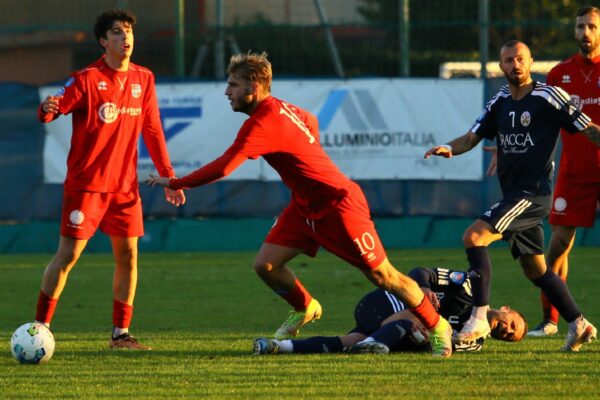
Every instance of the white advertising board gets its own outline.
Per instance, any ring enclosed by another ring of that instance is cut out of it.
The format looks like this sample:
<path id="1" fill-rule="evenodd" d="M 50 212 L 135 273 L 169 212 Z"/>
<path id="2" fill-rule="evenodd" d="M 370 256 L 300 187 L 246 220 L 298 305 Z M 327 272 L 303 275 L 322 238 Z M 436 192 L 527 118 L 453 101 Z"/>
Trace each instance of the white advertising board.
<path id="1" fill-rule="evenodd" d="M 399 79 L 354 79 L 350 80 L 282 80 L 273 82 L 272 94 L 311 112 L 318 117 L 322 145 L 342 171 L 353 179 L 366 179 L 482 180 L 483 176 L 482 153 L 480 149 L 449 159 L 434 158 L 423 160 L 423 153 L 434 145 L 444 143 L 468 130 L 482 109 L 482 83 L 477 80 Z M 171 160 L 178 176 L 182 176 L 206 164 L 223 153 L 233 141 L 238 130 L 247 116 L 232 111 L 224 94 L 226 83 L 179 83 L 157 85 L 160 112 Z M 44 149 L 44 175 L 46 183 L 62 183 L 66 174 L 66 160 L 71 136 L 71 119 L 68 114 L 46 125 L 47 134 Z M 260 158 L 255 161 L 249 160 L 226 179 L 277 180 L 279 176 Z M 140 142 L 138 171 L 141 181 L 155 170 L 144 146 Z M 57 92 L 58 87 L 42 87 L 40 91 L 40 99 Z"/>

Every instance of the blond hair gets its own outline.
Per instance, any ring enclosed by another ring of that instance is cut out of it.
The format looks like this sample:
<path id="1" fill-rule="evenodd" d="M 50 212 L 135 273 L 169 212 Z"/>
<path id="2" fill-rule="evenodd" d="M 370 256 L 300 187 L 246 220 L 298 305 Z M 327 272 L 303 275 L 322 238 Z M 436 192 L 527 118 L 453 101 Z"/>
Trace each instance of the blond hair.
<path id="1" fill-rule="evenodd" d="M 271 89 L 272 75 L 271 63 L 267 60 L 267 53 L 263 52 L 259 54 L 249 51 L 246 53 L 242 53 L 236 54 L 231 57 L 227 70 L 227 74 L 234 74 L 243 79 L 250 82 L 255 82 L 259 84 L 270 92 Z"/>

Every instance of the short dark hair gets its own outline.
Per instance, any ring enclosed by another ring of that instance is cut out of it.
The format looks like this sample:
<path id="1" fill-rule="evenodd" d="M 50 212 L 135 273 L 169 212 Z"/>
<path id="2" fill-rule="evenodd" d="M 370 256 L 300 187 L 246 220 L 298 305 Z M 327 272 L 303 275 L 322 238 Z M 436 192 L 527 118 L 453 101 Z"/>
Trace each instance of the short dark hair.
<path id="1" fill-rule="evenodd" d="M 96 38 L 99 44 L 100 38 L 106 39 L 106 34 L 109 29 L 111 29 L 115 21 L 121 21 L 126 22 L 133 27 L 136 23 L 136 19 L 135 15 L 131 12 L 127 10 L 119 9 L 112 9 L 102 13 L 97 17 L 96 22 L 94 26 L 94 33 Z M 105 48 L 101 46 L 103 49 Z"/>
<path id="2" fill-rule="evenodd" d="M 591 13 L 596 13 L 599 17 L 600 15 L 600 9 L 594 6 L 583 6 L 585 7 L 581 7 L 577 12 L 576 17 L 579 17 L 584 16 Z"/>

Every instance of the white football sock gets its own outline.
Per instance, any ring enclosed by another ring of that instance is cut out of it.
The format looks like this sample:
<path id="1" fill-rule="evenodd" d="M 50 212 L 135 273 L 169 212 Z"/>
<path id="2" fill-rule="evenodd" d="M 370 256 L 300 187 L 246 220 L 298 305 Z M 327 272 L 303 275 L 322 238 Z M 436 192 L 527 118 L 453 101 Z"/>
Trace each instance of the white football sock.
<path id="1" fill-rule="evenodd" d="M 112 334 L 114 338 L 115 338 L 125 333 L 128 333 L 128 328 L 125 328 L 113 327 L 113 332 Z"/>

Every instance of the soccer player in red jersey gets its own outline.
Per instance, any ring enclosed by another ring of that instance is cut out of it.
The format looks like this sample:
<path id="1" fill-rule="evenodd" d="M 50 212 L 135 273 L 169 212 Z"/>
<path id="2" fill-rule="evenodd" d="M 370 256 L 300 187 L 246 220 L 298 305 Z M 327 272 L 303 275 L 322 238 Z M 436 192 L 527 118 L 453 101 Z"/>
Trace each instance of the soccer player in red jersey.
<path id="1" fill-rule="evenodd" d="M 449 357 L 452 353 L 451 328 L 445 319 L 441 318 L 415 282 L 395 269 L 389 261 L 372 222 L 368 205 L 360 187 L 341 173 L 320 145 L 317 118 L 305 110 L 270 95 L 272 76 L 271 65 L 264 54 L 247 53 L 232 56 L 228 69 L 228 84 L 225 92 L 233 110 L 250 115 L 239 131 L 233 144 L 219 158 L 179 180 L 152 176 L 147 183 L 174 189 L 191 188 L 215 181 L 229 174 L 246 160 L 262 157 L 277 171 L 291 192 L 291 200 L 268 234 L 254 261 L 254 270 L 267 285 L 295 309 L 275 334 L 275 338 L 282 339 L 296 336 L 300 328 L 307 323 L 320 318 L 322 311 L 321 305 L 309 293 L 285 264 L 302 252 L 314 257 L 320 246 L 360 269 L 370 281 L 394 294 L 405 303 L 429 331 L 433 356 Z"/>
<path id="2" fill-rule="evenodd" d="M 116 265 L 113 281 L 113 332 L 108 347 L 115 348 L 150 349 L 138 342 L 129 332 L 137 280 L 137 249 L 138 237 L 143 235 L 142 207 L 138 189 L 137 166 L 137 148 L 140 131 L 159 174 L 165 177 L 174 177 L 160 120 L 153 75 L 150 70 L 130 62 L 134 44 L 133 28 L 136 16 L 125 10 L 109 10 L 98 17 L 94 29 L 96 37 L 105 54 L 99 59 L 82 70 L 75 72 L 56 95 L 47 97 L 38 108 L 38 119 L 45 124 L 65 114 L 72 114 L 73 132 L 67 162 L 67 175 L 65 181 L 59 247 L 44 273 L 36 311 L 36 320 L 49 326 L 69 273 L 78 260 L 88 241 L 99 228 L 110 237 Z M 186 203 L 182 190 L 165 189 L 166 201 L 177 206 Z"/>
<path id="3" fill-rule="evenodd" d="M 573 246 L 577 227 L 593 227 L 597 206 L 600 201 L 600 150 L 584 135 L 571 135 L 561 130 L 562 148 L 560 164 L 549 221 L 552 226 L 552 236 L 547 256 L 548 262 L 552 269 L 561 279 L 566 280 L 568 271 L 568 255 Z M 560 87 L 570 94 L 577 104 L 579 109 L 586 113 L 594 122 L 600 121 L 600 8 L 588 6 L 579 9 L 576 15 L 575 30 L 575 38 L 579 46 L 579 52 L 554 67 L 549 73 L 547 79 L 548 84 Z M 537 338 L 557 334 L 559 313 L 542 293 L 543 320 L 535 329 L 527 334 Z"/>

